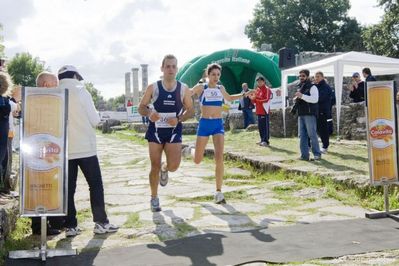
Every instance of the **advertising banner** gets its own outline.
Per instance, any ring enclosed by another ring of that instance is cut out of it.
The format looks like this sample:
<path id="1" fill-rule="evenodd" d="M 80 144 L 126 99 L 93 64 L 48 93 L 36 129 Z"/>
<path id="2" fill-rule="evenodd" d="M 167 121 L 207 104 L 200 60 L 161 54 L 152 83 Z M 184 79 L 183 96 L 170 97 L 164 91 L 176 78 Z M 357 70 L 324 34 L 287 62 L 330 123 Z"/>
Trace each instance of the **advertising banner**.
<path id="1" fill-rule="evenodd" d="M 397 146 L 397 128 L 395 112 L 395 93 L 393 81 L 382 81 L 380 82 L 367 82 L 367 102 L 366 106 L 367 120 L 367 131 L 368 141 L 369 163 L 371 184 L 378 185 L 385 183 L 398 183 Z"/>
<path id="2" fill-rule="evenodd" d="M 21 173 L 20 192 L 21 198 L 20 202 L 21 216 L 47 216 L 66 215 L 67 211 L 67 167 L 68 163 L 67 152 L 67 121 L 68 91 L 54 88 L 48 89 L 42 88 L 24 87 L 23 94 L 20 165 Z"/>

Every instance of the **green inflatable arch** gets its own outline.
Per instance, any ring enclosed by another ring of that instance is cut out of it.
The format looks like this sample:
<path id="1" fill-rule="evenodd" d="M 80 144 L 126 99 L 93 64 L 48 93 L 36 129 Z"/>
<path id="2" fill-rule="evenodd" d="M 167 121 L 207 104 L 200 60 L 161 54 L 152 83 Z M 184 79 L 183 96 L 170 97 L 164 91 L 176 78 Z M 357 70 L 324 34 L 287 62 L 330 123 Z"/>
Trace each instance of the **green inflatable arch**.
<path id="1" fill-rule="evenodd" d="M 220 64 L 222 68 L 221 82 L 226 88 L 229 93 L 232 94 L 241 92 L 241 83 L 247 82 L 251 88 L 254 83 L 258 73 L 263 76 L 268 80 L 272 87 L 280 87 L 281 83 L 281 72 L 278 66 L 278 55 L 270 52 L 259 52 L 243 49 L 228 49 L 226 50 L 218 51 L 208 55 L 198 56 L 186 63 L 179 71 L 176 78 L 191 87 L 193 87 L 202 78 L 207 65 L 214 62 Z"/>

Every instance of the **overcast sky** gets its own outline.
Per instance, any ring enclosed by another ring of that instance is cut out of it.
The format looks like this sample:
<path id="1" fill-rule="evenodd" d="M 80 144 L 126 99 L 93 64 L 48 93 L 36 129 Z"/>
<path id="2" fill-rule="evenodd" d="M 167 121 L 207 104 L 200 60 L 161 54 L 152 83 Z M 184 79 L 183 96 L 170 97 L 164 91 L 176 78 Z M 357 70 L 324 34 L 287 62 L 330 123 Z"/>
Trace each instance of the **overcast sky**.
<path id="1" fill-rule="evenodd" d="M 55 73 L 63 64 L 73 64 L 77 66 L 85 80 L 93 83 L 105 98 L 115 97 L 124 93 L 124 73 L 144 63 L 149 65 L 149 82 L 156 80 L 161 74 L 159 68 L 162 59 L 165 54 L 171 53 L 177 56 L 180 66 L 197 55 L 208 54 L 214 51 L 229 48 L 251 48 L 251 44 L 244 33 L 245 26 L 252 17 L 252 12 L 258 0 L 198 0 L 194 1 L 180 0 L 56 0 L 0 0 L 0 22 L 2 26 L 7 58 L 12 58 L 17 52 L 28 52 L 44 61 Z M 350 0 L 352 7 L 349 14 L 363 24 L 376 24 L 384 12 L 376 6 L 376 0 Z"/>

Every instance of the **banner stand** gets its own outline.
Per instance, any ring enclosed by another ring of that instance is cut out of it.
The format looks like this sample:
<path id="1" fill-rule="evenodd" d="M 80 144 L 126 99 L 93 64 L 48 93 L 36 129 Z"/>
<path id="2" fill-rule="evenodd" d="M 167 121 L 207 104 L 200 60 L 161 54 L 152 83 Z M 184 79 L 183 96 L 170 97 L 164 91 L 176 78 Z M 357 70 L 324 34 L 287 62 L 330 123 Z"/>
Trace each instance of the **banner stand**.
<path id="1" fill-rule="evenodd" d="M 365 217 L 371 219 L 387 218 L 391 218 L 399 222 L 399 209 L 390 211 L 389 208 L 389 182 L 385 182 L 387 181 L 384 179 L 382 180 L 382 184 L 384 188 L 384 207 L 385 211 L 376 212 L 368 213 L 365 214 Z"/>
<path id="2" fill-rule="evenodd" d="M 72 256 L 77 255 L 77 249 L 47 249 L 47 217 L 67 215 L 68 169 L 67 120 L 68 122 L 68 90 L 64 89 L 50 88 L 22 87 L 22 105 L 20 135 L 20 217 L 40 217 L 41 222 L 41 234 L 40 247 L 33 250 L 18 250 L 9 252 L 9 259 L 22 259 L 33 258 L 45 261 L 47 257 L 66 256 Z"/>
<path id="3" fill-rule="evenodd" d="M 40 250 L 27 250 L 9 251 L 9 258 L 16 259 L 20 259 L 33 258 L 40 259 L 45 262 L 47 257 L 66 256 L 77 256 L 77 249 L 47 249 L 47 216 L 41 216 L 41 239 Z"/>
<path id="4" fill-rule="evenodd" d="M 368 150 L 370 180 L 370 184 L 376 186 L 383 186 L 384 196 L 384 211 L 365 213 L 365 217 L 370 219 L 389 218 L 399 222 L 399 210 L 389 210 L 389 184 L 399 184 L 398 159 L 398 131 L 396 94 L 397 90 L 394 81 L 370 81 L 365 83 L 365 107 Z"/>

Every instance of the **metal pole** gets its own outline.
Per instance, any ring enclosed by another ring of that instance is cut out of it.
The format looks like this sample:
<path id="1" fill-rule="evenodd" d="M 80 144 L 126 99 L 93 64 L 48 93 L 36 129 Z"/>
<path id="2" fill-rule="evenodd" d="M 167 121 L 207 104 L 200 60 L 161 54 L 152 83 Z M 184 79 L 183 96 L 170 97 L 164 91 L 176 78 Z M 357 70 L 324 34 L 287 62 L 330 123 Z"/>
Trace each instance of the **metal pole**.
<path id="1" fill-rule="evenodd" d="M 389 213 L 389 193 L 388 195 L 389 190 L 389 186 L 388 184 L 384 184 L 384 201 L 385 211 L 388 215 Z"/>
<path id="2" fill-rule="evenodd" d="M 43 262 L 44 261 L 46 260 L 47 244 L 46 246 L 47 236 L 47 217 L 45 216 L 41 216 L 41 241 L 40 252 L 40 256 Z"/>

